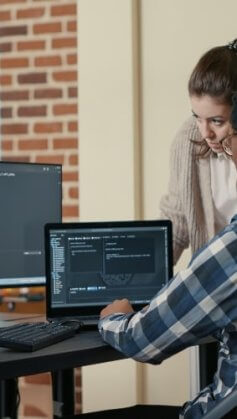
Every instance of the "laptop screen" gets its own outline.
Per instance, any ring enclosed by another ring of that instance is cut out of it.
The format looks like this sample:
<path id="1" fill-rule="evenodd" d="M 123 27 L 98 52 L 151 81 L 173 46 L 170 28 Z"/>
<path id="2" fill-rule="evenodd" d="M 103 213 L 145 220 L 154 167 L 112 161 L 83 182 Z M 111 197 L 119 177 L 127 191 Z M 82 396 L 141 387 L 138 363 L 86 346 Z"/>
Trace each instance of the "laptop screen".
<path id="1" fill-rule="evenodd" d="M 142 221 L 78 223 L 67 223 L 47 224 L 45 230 L 47 293 L 47 314 L 51 317 L 66 315 L 76 315 L 99 314 L 101 308 L 116 299 L 129 298 L 135 309 L 139 309 L 149 302 L 162 286 L 168 282 L 172 275 L 172 241 L 171 222 L 167 220 L 155 220 L 153 221 Z"/>

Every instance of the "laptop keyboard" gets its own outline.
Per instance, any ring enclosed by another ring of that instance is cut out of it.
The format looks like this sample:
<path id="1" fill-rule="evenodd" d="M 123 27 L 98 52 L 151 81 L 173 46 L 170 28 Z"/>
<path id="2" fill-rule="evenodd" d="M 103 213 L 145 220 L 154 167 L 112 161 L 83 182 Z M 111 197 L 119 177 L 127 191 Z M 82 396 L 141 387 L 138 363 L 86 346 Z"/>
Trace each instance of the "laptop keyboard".
<path id="1" fill-rule="evenodd" d="M 78 321 L 77 323 L 64 325 L 57 321 L 49 323 L 45 322 L 23 323 L 18 323 L 12 326 L 0 328 L 0 347 L 4 347 L 16 350 L 17 351 L 25 351 L 29 352 L 33 351 L 49 346 L 58 342 L 69 338 L 76 334 L 76 333 L 80 327 L 80 323 Z"/>

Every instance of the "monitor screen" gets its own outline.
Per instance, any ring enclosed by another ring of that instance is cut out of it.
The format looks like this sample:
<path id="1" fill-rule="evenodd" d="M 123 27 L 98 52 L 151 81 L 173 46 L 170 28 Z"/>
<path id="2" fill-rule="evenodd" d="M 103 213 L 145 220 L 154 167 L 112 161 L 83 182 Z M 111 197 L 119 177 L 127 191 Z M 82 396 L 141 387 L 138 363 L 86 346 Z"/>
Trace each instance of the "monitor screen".
<path id="1" fill-rule="evenodd" d="M 50 164 L 26 163 L 0 162 L 0 276 L 0 287 L 2 288 L 45 285 L 45 279 L 44 232 L 44 225 L 49 222 L 60 222 L 62 217 L 62 165 Z"/>

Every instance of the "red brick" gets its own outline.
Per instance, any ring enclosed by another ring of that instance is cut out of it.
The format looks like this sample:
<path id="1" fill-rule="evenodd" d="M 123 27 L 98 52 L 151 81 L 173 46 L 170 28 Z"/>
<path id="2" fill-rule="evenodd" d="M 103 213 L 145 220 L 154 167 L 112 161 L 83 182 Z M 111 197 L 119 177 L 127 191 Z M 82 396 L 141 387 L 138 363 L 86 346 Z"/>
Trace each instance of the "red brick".
<path id="1" fill-rule="evenodd" d="M 5 69 L 13 68 L 17 68 L 28 67 L 29 65 L 29 59 L 24 57 L 19 57 L 21 58 L 2 58 L 0 61 L 0 68 Z"/>
<path id="2" fill-rule="evenodd" d="M 27 403 L 29 404 L 25 404 L 23 410 L 24 417 L 33 416 L 40 417 L 44 417 L 45 415 L 44 411 L 35 406 L 30 404 L 30 402 Z"/>
<path id="3" fill-rule="evenodd" d="M 45 41 L 41 40 L 34 40 L 30 41 L 19 41 L 17 44 L 17 48 L 19 51 L 26 50 L 43 50 L 45 47 Z"/>
<path id="4" fill-rule="evenodd" d="M 70 149 L 77 148 L 78 144 L 77 138 L 61 138 L 59 139 L 54 139 L 53 142 L 53 148 L 56 149 Z"/>
<path id="5" fill-rule="evenodd" d="M 79 209 L 77 205 L 70 205 L 72 206 L 68 205 L 63 205 L 63 218 L 70 217 L 79 217 Z"/>
<path id="6" fill-rule="evenodd" d="M 77 54 L 68 54 L 67 57 L 67 64 L 72 65 L 77 64 Z"/>
<path id="7" fill-rule="evenodd" d="M 61 98 L 63 94 L 61 89 L 52 88 L 49 88 L 45 89 L 36 89 L 34 93 L 34 98 L 37 99 L 43 99 L 47 98 L 48 99 Z"/>
<path id="8" fill-rule="evenodd" d="M 10 154 L 9 155 L 5 154 L 3 158 L 4 161 L 22 162 L 29 162 L 30 160 L 29 156 L 22 156 Z"/>
<path id="9" fill-rule="evenodd" d="M 73 166 L 76 165 L 78 165 L 78 155 L 76 154 L 72 154 L 74 155 L 70 155 L 69 158 L 69 164 Z"/>
<path id="10" fill-rule="evenodd" d="M 0 92 L 0 100 L 5 101 L 28 100 L 29 98 L 29 91 L 25 90 L 14 90 L 12 91 L 6 91 Z"/>
<path id="11" fill-rule="evenodd" d="M 64 156 L 62 155 L 58 155 L 52 154 L 54 155 L 50 155 L 46 154 L 48 155 L 37 155 L 36 160 L 36 162 L 41 163 L 52 163 L 59 164 L 63 165 L 64 161 Z"/>
<path id="12" fill-rule="evenodd" d="M 44 14 L 45 13 L 45 9 L 43 8 L 26 8 L 28 9 L 23 9 L 17 10 L 17 11 L 16 15 L 17 19 L 22 19 L 29 18 L 29 19 L 33 18 L 42 17 Z"/>
<path id="13" fill-rule="evenodd" d="M 22 106 L 18 108 L 18 116 L 21 117 L 29 117 L 46 116 L 47 114 L 47 107 L 44 105 L 40 106 Z"/>
<path id="14" fill-rule="evenodd" d="M 1 145 L 2 151 L 9 151 L 13 149 L 13 141 L 9 140 L 2 140 Z"/>
<path id="15" fill-rule="evenodd" d="M 76 386 L 81 386 L 81 369 L 79 368 L 75 368 L 74 372 L 75 374 L 75 380 Z"/>
<path id="16" fill-rule="evenodd" d="M 26 124 L 14 123 L 16 124 L 10 123 L 12 124 L 2 124 L 1 128 L 0 126 L 1 134 L 5 135 L 14 134 L 26 134 L 28 131 L 28 125 Z"/>
<path id="17" fill-rule="evenodd" d="M 71 38 L 63 38 L 53 39 L 52 42 L 52 48 L 76 48 L 77 46 L 77 38 L 75 37 Z"/>
<path id="18" fill-rule="evenodd" d="M 54 105 L 53 108 L 53 114 L 56 115 L 64 115 L 73 114 L 77 114 L 78 110 L 77 108 L 77 104 L 61 104 L 59 105 Z"/>
<path id="19" fill-rule="evenodd" d="M 61 32 L 62 30 L 62 26 L 60 22 L 52 22 L 54 23 L 49 22 L 48 23 L 36 24 L 33 27 L 33 33 L 36 34 L 53 33 Z"/>
<path id="20" fill-rule="evenodd" d="M 10 75 L 0 75 L 0 85 L 8 85 L 12 83 L 12 76 Z"/>
<path id="21" fill-rule="evenodd" d="M 27 26 L 25 25 L 21 25 L 23 26 L 16 26 L 0 27 L 0 37 L 9 36 L 22 35 L 26 35 L 27 33 Z"/>
<path id="22" fill-rule="evenodd" d="M 42 384 L 46 385 L 51 383 L 51 377 L 50 373 L 43 373 L 41 374 L 36 374 L 32 376 L 28 376 L 24 377 L 24 381 L 27 383 L 32 384 Z"/>
<path id="23" fill-rule="evenodd" d="M 77 87 L 69 87 L 68 90 L 68 97 L 73 98 L 77 97 L 78 93 L 78 91 Z"/>
<path id="24" fill-rule="evenodd" d="M 75 71 L 64 71 L 62 72 L 55 72 L 53 73 L 53 77 L 54 81 L 65 82 L 69 82 L 78 80 L 77 79 L 77 72 Z"/>
<path id="25" fill-rule="evenodd" d="M 36 67 L 39 66 L 44 66 L 46 67 L 51 66 L 55 66 L 62 65 L 62 60 L 60 56 L 46 56 L 42 57 L 36 57 L 34 61 Z"/>
<path id="26" fill-rule="evenodd" d="M 18 144 L 19 151 L 20 150 L 43 150 L 48 148 L 48 143 L 47 139 L 42 139 L 32 140 L 28 139 L 30 140 L 20 140 Z"/>
<path id="27" fill-rule="evenodd" d="M 27 1 L 25 0 L 0 0 L 0 5 L 8 4 L 17 3 L 17 4 L 21 3 L 25 3 Z"/>
<path id="28" fill-rule="evenodd" d="M 43 123 L 35 123 L 34 128 L 34 132 L 37 133 L 49 133 L 62 132 L 62 130 L 63 126 L 61 122 L 47 122 Z"/>
<path id="29" fill-rule="evenodd" d="M 78 188 L 76 187 L 73 187 L 69 188 L 69 197 L 73 199 L 77 199 L 78 197 Z"/>
<path id="30" fill-rule="evenodd" d="M 75 398 L 76 408 L 75 414 L 76 412 L 77 414 L 80 413 L 80 410 L 77 410 L 81 408 L 81 399 L 82 399 L 81 395 L 81 391 L 79 388 L 78 390 L 75 394 Z"/>
<path id="31" fill-rule="evenodd" d="M 0 11 L 0 21 L 5 21 L 10 20 L 11 16 L 10 11 L 8 10 L 6 11 Z"/>
<path id="32" fill-rule="evenodd" d="M 51 15 L 54 16 L 59 16 L 72 15 L 76 15 L 77 11 L 77 9 L 76 4 L 65 4 L 67 5 L 53 6 L 51 8 Z"/>
<path id="33" fill-rule="evenodd" d="M 71 132 L 77 132 L 78 130 L 78 122 L 76 121 L 72 121 L 68 122 L 68 131 Z"/>
<path id="34" fill-rule="evenodd" d="M 76 171 L 72 172 L 64 172 L 63 175 L 63 181 L 78 181 L 78 172 Z"/>
<path id="35" fill-rule="evenodd" d="M 76 403 L 80 404 L 82 400 L 81 395 L 81 389 L 80 388 L 77 390 L 80 390 L 76 392 Z"/>
<path id="36" fill-rule="evenodd" d="M 12 108 L 8 108 L 10 107 L 6 108 L 2 107 L 0 109 L 0 116 L 3 118 L 11 118 L 12 116 Z"/>
<path id="37" fill-rule="evenodd" d="M 67 22 L 67 30 L 71 32 L 76 32 L 77 30 L 77 21 L 75 20 L 73 21 L 71 21 Z"/>
<path id="38" fill-rule="evenodd" d="M 27 84 L 42 83 L 46 83 L 47 81 L 47 74 L 45 73 L 40 73 L 34 72 L 36 73 L 30 73 L 22 74 L 18 75 L 18 82 L 21 84 Z"/>
<path id="39" fill-rule="evenodd" d="M 0 52 L 3 53 L 12 51 L 12 43 L 8 42 L 4 42 L 6 43 L 1 43 L 0 46 Z"/>

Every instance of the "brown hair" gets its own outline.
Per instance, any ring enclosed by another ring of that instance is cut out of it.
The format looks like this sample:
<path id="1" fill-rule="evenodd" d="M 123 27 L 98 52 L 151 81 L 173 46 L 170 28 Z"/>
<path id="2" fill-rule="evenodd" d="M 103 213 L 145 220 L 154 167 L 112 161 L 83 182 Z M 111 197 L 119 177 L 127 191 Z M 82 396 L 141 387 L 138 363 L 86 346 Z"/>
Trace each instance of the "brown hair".
<path id="1" fill-rule="evenodd" d="M 227 45 L 213 48 L 205 53 L 198 62 L 192 72 L 188 84 L 188 91 L 190 96 L 194 95 L 197 96 L 208 95 L 214 98 L 221 103 L 232 105 L 233 94 L 237 91 L 237 43 L 236 40 Z M 196 157 L 206 157 L 212 152 L 204 139 L 200 141 L 193 141 L 194 143 L 199 145 L 201 147 Z"/>
<path id="2" fill-rule="evenodd" d="M 231 49 L 227 46 L 219 46 L 221 47 L 216 47 L 210 50 L 201 57 L 191 74 L 188 85 L 189 96 L 194 95 L 199 96 L 204 95 L 208 95 L 218 100 L 223 103 L 232 104 L 232 95 L 234 91 L 237 91 L 237 52 Z"/>

